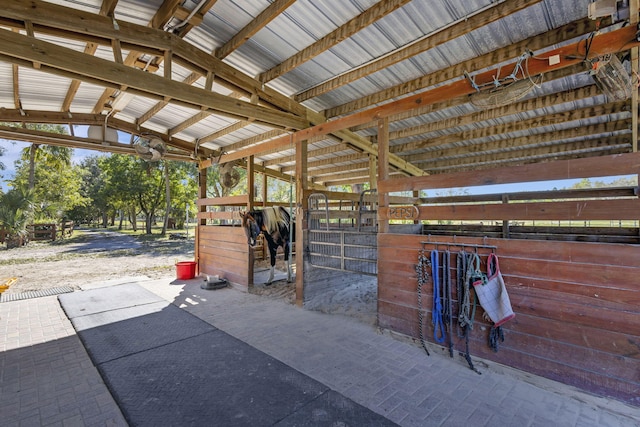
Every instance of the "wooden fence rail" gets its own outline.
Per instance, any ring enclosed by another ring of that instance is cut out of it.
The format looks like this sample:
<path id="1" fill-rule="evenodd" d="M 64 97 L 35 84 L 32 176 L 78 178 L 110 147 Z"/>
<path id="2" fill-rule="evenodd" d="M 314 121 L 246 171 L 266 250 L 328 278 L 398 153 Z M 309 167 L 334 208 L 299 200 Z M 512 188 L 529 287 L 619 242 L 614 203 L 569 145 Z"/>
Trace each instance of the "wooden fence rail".
<path id="1" fill-rule="evenodd" d="M 27 226 L 29 234 L 28 240 L 32 241 L 53 241 L 71 236 L 74 230 L 74 221 L 64 221 L 59 223 L 53 223 L 31 224 Z M 4 227 L 0 227 L 0 243 L 4 243 L 8 233 Z"/>

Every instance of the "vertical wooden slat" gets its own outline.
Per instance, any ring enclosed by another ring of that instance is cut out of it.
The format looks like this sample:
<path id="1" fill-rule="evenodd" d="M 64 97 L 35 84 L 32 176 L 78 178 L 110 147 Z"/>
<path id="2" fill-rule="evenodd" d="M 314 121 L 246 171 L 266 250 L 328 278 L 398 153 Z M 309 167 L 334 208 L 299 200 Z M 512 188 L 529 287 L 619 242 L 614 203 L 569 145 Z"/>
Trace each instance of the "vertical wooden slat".
<path id="1" fill-rule="evenodd" d="M 254 207 L 255 194 L 254 181 L 255 174 L 254 155 L 248 157 L 246 161 L 247 167 L 247 192 L 248 196 L 247 205 L 247 210 L 251 211 Z M 249 248 L 249 259 L 247 269 L 248 286 L 253 286 L 254 282 L 254 269 L 255 253 L 252 247 Z"/>
<path id="2" fill-rule="evenodd" d="M 266 173 L 263 173 L 262 176 L 263 185 L 262 186 L 262 193 L 263 207 L 267 207 L 268 195 L 268 177 Z"/>
<path id="3" fill-rule="evenodd" d="M 305 195 L 307 189 L 308 177 L 308 169 L 307 165 L 308 159 L 308 140 L 301 140 L 296 146 L 296 203 L 297 205 L 296 218 L 296 305 L 301 307 L 304 302 L 304 254 L 308 245 L 308 228 L 306 219 L 306 213 L 308 209 L 308 201 Z"/>
<path id="4" fill-rule="evenodd" d="M 200 228 L 206 225 L 206 219 L 201 219 L 196 222 L 195 233 L 195 252 L 194 257 L 197 264 L 197 269 L 196 273 L 199 274 L 201 270 L 199 257 L 200 251 Z M 203 168 L 199 169 L 198 182 L 198 199 L 207 199 L 207 168 Z M 200 212 L 206 212 L 206 205 L 199 205 L 198 210 Z"/>
<path id="5" fill-rule="evenodd" d="M 377 189 L 377 157 L 371 154 L 369 156 L 369 177 L 370 189 Z"/>
<path id="6" fill-rule="evenodd" d="M 389 166 L 388 162 L 389 156 L 389 118 L 386 117 L 378 121 L 378 176 L 381 181 L 387 180 L 389 177 Z M 379 233 L 385 233 L 389 231 L 389 223 L 388 218 L 381 219 L 379 214 L 378 217 Z M 378 195 L 378 200 L 379 208 L 385 208 L 389 206 L 389 197 L 387 193 L 382 193 Z"/>

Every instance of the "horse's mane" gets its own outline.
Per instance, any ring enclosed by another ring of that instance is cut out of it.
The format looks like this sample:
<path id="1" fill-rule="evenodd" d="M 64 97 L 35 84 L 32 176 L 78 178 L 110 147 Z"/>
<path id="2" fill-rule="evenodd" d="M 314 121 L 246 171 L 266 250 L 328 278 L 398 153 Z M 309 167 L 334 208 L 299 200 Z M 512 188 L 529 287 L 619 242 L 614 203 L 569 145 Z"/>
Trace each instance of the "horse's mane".
<path id="1" fill-rule="evenodd" d="M 279 224 L 284 227 L 289 228 L 289 221 L 290 221 L 288 213 L 286 210 L 280 207 L 267 207 L 262 210 L 263 220 L 264 225 L 268 232 L 272 234 L 278 231 Z"/>

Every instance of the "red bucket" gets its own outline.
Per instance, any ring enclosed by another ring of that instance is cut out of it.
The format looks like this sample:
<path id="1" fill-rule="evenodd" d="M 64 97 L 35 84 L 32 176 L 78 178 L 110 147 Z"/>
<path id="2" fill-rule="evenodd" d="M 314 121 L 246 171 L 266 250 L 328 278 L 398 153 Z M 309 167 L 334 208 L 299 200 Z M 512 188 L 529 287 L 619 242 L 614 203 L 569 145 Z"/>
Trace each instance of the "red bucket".
<path id="1" fill-rule="evenodd" d="M 193 261 L 184 261 L 176 263 L 176 269 L 177 279 L 186 280 L 193 279 L 195 276 L 196 267 L 197 263 Z"/>

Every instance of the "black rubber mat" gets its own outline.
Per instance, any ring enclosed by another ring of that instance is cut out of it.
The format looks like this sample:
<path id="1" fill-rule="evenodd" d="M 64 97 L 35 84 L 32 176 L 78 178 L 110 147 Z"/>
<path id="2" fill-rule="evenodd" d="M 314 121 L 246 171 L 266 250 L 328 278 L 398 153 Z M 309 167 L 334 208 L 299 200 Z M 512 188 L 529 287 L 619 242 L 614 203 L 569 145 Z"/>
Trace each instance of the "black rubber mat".
<path id="1" fill-rule="evenodd" d="M 128 420 L 132 425 L 177 425 L 263 426 L 273 425 L 309 403 L 326 391 L 327 387 L 309 378 L 221 331 L 215 331 L 102 364 L 98 366 Z"/>
<path id="2" fill-rule="evenodd" d="M 385 418 L 357 404 L 334 391 L 330 390 L 323 394 L 275 425 L 279 427 L 310 426 L 363 426 L 372 427 L 395 426 L 396 424 Z"/>
<path id="3" fill-rule="evenodd" d="M 173 305 L 152 301 L 146 290 L 137 285 L 123 285 L 121 289 L 100 288 L 59 297 L 65 313 L 77 313 L 71 319 L 89 353 L 130 425 L 135 426 L 272 426 L 314 426 L 393 426 L 392 422 L 343 396 L 324 385 Z M 127 296 L 130 306 L 126 307 L 127 300 L 111 300 Z"/>

